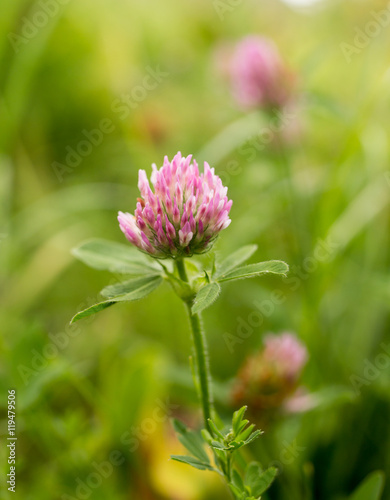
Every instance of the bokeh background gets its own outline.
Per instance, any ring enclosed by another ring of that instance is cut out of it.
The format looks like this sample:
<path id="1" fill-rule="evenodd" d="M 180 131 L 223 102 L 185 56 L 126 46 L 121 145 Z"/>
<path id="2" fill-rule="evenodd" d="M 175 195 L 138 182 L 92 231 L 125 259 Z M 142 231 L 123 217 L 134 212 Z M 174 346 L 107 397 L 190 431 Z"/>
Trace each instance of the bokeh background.
<path id="1" fill-rule="evenodd" d="M 255 260 L 282 259 L 290 264 L 294 284 L 270 277 L 225 285 L 220 300 L 203 314 L 210 347 L 216 397 L 221 415 L 231 412 L 230 384 L 246 357 L 259 350 L 266 332 L 292 331 L 306 345 L 310 357 L 300 380 L 315 404 L 295 414 L 276 414 L 267 422 L 264 436 L 251 446 L 250 454 L 265 465 L 277 461 L 281 473 L 265 498 L 269 500 L 343 500 L 372 470 L 390 471 L 390 368 L 389 301 L 389 201 L 390 9 L 387 1 L 331 0 L 298 6 L 273 0 L 212 1 L 50 0 L 2 0 L 0 23 L 0 141 L 1 409 L 1 434 L 6 435 L 5 409 L 7 389 L 17 390 L 17 494 L 7 493 L 3 482 L 7 470 L 5 446 L 0 447 L 2 498 L 33 500 L 99 499 L 214 500 L 229 496 L 217 477 L 168 460 L 171 453 L 183 453 L 167 417 L 176 415 L 195 427 L 200 421 L 188 361 L 192 346 L 183 305 L 166 285 L 141 302 L 114 307 L 70 328 L 69 321 L 81 304 L 97 300 L 99 291 L 112 279 L 109 274 L 87 268 L 71 256 L 71 248 L 88 238 L 99 237 L 124 242 L 116 221 L 117 210 L 133 211 L 137 190 L 137 171 L 179 151 L 210 162 L 228 186 L 233 203 L 231 226 L 222 234 L 215 251 L 223 256 L 244 244 L 258 243 Z M 296 78 L 296 99 L 283 130 L 283 147 L 265 143 L 259 131 L 269 127 L 269 115 L 257 111 L 245 112 L 237 106 L 220 71 L 220 47 L 249 34 L 259 34 L 273 39 Z M 229 349 L 226 334 L 236 336 L 240 325 L 254 310 L 253 301 L 267 301 L 276 288 L 285 297 L 246 338 Z M 324 259 L 310 260 L 322 240 L 332 247 Z M 157 74 L 155 88 L 146 91 L 142 83 L 146 74 Z M 80 144 L 99 127 L 92 146 Z M 342 43 L 355 47 L 347 58 Z M 360 29 L 371 34 L 355 41 Z M 390 498 L 389 482 L 382 498 Z M 84 154 L 69 158 L 80 147 Z M 381 25 L 374 18 L 383 10 Z M 119 103 L 130 95 L 130 104 Z"/>

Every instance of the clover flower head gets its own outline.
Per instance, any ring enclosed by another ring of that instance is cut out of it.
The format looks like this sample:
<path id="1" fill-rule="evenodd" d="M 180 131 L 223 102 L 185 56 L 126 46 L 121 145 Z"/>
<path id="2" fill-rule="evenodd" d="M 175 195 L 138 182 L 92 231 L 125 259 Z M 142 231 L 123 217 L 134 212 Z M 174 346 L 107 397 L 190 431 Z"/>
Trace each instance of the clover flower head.
<path id="1" fill-rule="evenodd" d="M 232 92 L 239 105 L 244 108 L 269 107 L 275 106 L 280 107 L 284 105 L 289 101 L 291 92 L 291 77 L 273 41 L 259 36 L 252 35 L 244 38 L 236 45 L 231 58 L 230 67 L 230 74 L 232 86 Z"/>
<path id="2" fill-rule="evenodd" d="M 223 186 L 221 179 L 217 176 L 207 162 L 204 163 L 204 172 L 200 173 L 197 163 L 191 156 L 183 157 L 179 151 L 170 163 L 166 155 L 163 165 L 159 170 L 154 163 L 151 178 L 152 190 L 145 170 L 139 170 L 139 180 L 138 185 L 141 195 L 138 201 L 134 215 L 127 213 L 119 212 L 118 219 L 120 227 L 128 240 L 142 251 L 147 253 L 157 258 L 175 258 L 203 253 L 210 249 L 220 231 L 228 227 L 231 221 L 228 215 L 233 202 L 227 198 L 227 188 Z"/>

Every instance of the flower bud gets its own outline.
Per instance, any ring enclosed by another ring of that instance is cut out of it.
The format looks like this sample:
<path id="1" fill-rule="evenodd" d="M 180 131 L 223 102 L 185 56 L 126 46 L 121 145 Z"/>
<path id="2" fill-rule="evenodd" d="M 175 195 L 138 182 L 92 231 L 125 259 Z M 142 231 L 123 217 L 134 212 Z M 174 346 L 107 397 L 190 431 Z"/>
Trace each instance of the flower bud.
<path id="1" fill-rule="evenodd" d="M 247 404 L 250 411 L 253 415 L 260 415 L 264 417 L 264 412 L 281 408 L 296 391 L 302 370 L 306 363 L 308 356 L 306 348 L 292 333 L 285 332 L 279 335 L 269 334 L 265 337 L 263 349 L 247 359 L 238 374 L 233 388 L 232 397 L 235 405 Z"/>
<path id="2" fill-rule="evenodd" d="M 267 108 L 284 106 L 290 101 L 292 90 L 292 78 L 281 57 L 275 44 L 271 40 L 261 37 L 252 35 L 241 40 L 235 47 L 230 60 L 229 69 L 233 96 L 241 107 L 248 109 L 263 107 Z"/>

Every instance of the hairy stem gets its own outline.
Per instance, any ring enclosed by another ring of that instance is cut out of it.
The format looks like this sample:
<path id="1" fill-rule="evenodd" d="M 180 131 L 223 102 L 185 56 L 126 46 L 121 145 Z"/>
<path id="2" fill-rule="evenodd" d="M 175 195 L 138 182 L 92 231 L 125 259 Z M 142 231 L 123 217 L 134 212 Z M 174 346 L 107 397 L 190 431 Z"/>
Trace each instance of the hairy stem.
<path id="1" fill-rule="evenodd" d="M 192 336 L 196 358 L 197 371 L 199 383 L 204 422 L 205 428 L 210 431 L 208 419 L 211 418 L 212 404 L 212 398 L 210 386 L 210 379 L 211 381 L 206 338 L 203 329 L 202 330 L 201 318 L 199 314 L 192 314 L 191 308 L 192 302 L 189 300 L 185 302 L 189 316 L 192 332 Z M 183 260 L 177 260 L 176 263 L 177 269 L 180 277 L 183 281 L 188 282 L 188 278 L 186 272 Z"/>
<path id="2" fill-rule="evenodd" d="M 188 277 L 185 268 L 184 260 L 182 259 L 177 259 L 175 262 L 180 277 L 182 281 L 184 281 L 188 283 Z"/>

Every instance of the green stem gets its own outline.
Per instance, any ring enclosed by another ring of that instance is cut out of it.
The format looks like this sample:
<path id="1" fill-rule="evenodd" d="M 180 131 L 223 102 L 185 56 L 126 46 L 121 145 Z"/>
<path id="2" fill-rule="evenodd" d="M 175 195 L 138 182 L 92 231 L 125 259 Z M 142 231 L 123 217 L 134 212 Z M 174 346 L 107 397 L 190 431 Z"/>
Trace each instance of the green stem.
<path id="1" fill-rule="evenodd" d="M 192 304 L 192 300 L 185 301 L 191 325 L 193 343 L 195 349 L 196 361 L 203 414 L 205 428 L 210 431 L 208 419 L 211 419 L 212 401 L 210 382 L 211 378 L 209 364 L 206 338 L 203 329 L 202 330 L 201 318 L 199 314 L 192 314 L 191 308 Z M 183 260 L 176 260 L 176 264 L 179 275 L 182 280 L 188 283 L 188 279 Z"/>
<path id="2" fill-rule="evenodd" d="M 232 457 L 232 452 L 228 451 L 227 454 L 227 475 L 226 473 L 227 480 L 230 484 L 231 480 L 231 475 Z"/>
<path id="3" fill-rule="evenodd" d="M 176 266 L 181 280 L 188 283 L 188 277 L 185 268 L 184 260 L 182 259 L 178 259 L 174 262 L 176 262 Z"/>
<path id="4" fill-rule="evenodd" d="M 191 314 L 191 304 L 186 303 L 187 309 L 189 314 L 192 331 L 193 342 L 195 347 L 196 359 L 200 389 L 204 421 L 206 429 L 210 430 L 208 420 L 211 416 L 212 403 L 210 385 L 210 372 L 207 349 L 206 340 L 205 335 L 203 331 L 199 314 Z"/>

